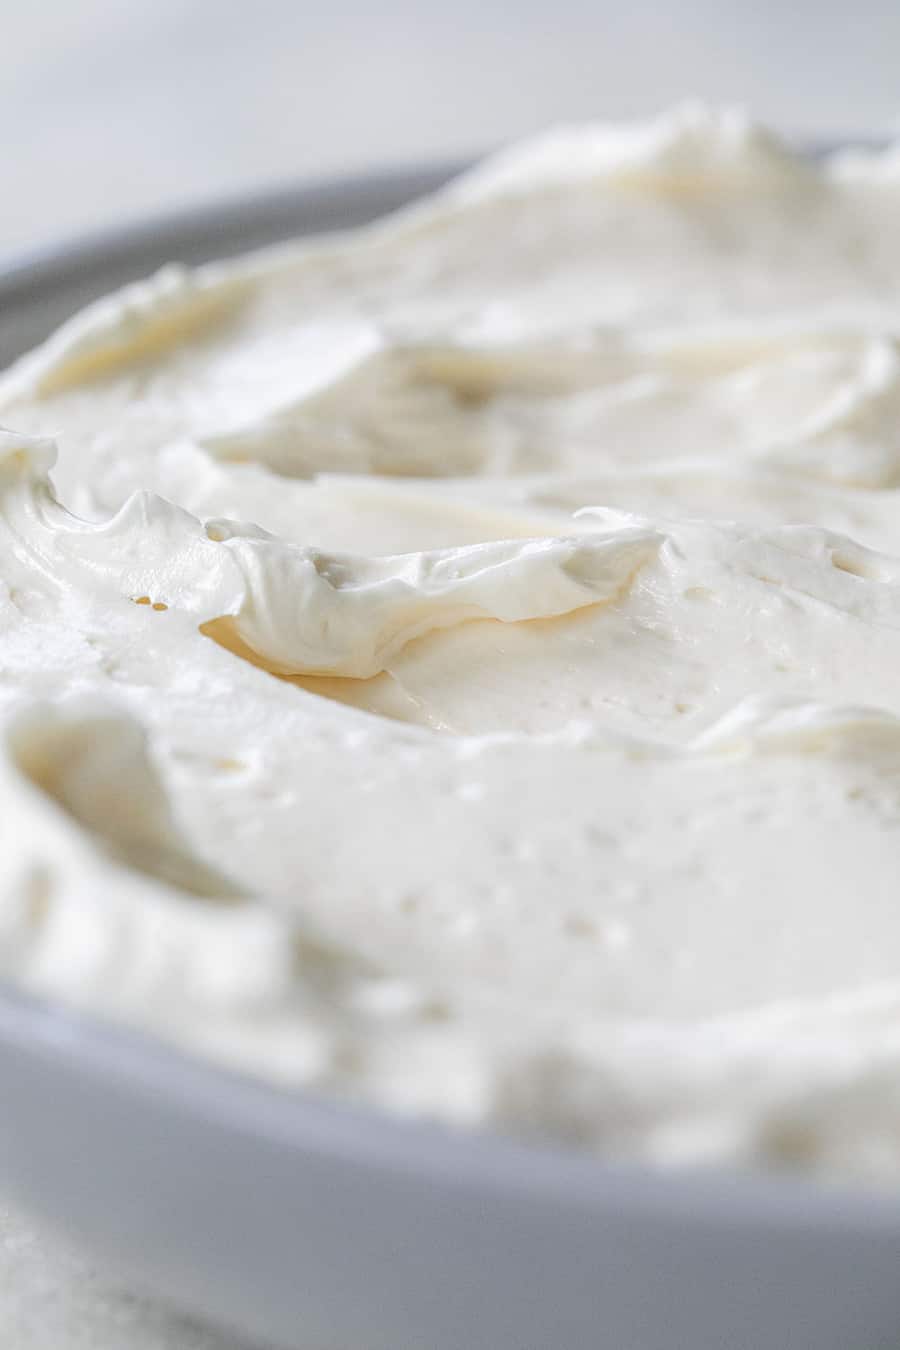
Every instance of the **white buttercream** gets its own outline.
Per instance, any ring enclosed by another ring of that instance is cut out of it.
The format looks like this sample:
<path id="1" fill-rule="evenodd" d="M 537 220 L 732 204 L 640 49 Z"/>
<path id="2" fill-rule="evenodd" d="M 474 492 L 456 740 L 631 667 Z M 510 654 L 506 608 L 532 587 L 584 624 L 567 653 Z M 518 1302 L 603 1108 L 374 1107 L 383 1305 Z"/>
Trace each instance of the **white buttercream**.
<path id="1" fill-rule="evenodd" d="M 285 1082 L 451 1119 L 547 1133 L 658 1161 L 753 1160 L 864 1173 L 898 1172 L 900 764 L 900 274 L 897 151 L 805 161 L 739 115 L 691 106 L 644 126 L 565 128 L 498 156 L 424 203 L 367 229 L 197 269 L 171 269 L 92 306 L 0 378 L 0 589 L 0 820 L 0 968 L 9 978 Z"/>

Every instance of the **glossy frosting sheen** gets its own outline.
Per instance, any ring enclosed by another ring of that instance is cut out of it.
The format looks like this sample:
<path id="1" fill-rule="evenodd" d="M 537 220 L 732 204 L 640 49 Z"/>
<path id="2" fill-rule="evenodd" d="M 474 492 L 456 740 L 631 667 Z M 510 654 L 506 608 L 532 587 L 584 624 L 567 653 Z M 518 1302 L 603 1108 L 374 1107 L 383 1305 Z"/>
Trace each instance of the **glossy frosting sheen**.
<path id="1" fill-rule="evenodd" d="M 803 160 L 739 115 L 687 107 L 646 125 L 565 128 L 499 155 L 431 199 L 370 228 L 188 271 L 174 266 L 89 308 L 0 378 L 0 821 L 0 970 L 14 980 L 278 1080 L 409 1112 L 578 1140 L 612 1154 L 675 1162 L 739 1160 L 868 1174 L 900 1171 L 900 156 L 892 151 Z"/>

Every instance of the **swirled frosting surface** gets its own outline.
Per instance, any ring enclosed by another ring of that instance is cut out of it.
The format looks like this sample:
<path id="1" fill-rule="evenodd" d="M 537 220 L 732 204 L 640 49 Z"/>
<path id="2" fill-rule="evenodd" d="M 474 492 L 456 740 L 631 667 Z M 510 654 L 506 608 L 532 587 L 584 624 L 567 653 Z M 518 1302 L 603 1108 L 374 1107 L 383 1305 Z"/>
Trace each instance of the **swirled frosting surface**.
<path id="1" fill-rule="evenodd" d="M 893 150 L 804 159 L 740 115 L 688 106 L 647 124 L 566 128 L 500 154 L 425 202 L 367 228 L 188 270 L 175 265 L 83 311 L 0 377 L 0 974 L 274 1080 L 412 1113 L 557 1137 L 660 1163 L 735 1160 L 870 1175 L 900 1173 L 900 255 L 900 160 Z"/>

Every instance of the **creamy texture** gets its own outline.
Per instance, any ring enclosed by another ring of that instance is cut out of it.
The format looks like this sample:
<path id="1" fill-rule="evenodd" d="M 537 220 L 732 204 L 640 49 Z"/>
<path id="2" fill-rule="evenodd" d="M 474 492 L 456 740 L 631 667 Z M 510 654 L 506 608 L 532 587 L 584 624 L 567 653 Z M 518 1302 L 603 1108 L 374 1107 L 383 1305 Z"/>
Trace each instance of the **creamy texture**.
<path id="1" fill-rule="evenodd" d="M 892 150 L 806 161 L 736 114 L 686 107 L 647 125 L 566 129 L 500 155 L 427 201 L 370 228 L 187 271 L 173 267 L 91 307 L 0 378 L 0 621 L 0 821 L 0 969 L 9 978 L 283 1082 L 453 1120 L 549 1134 L 660 1162 L 748 1160 L 865 1174 L 898 1172 L 900 1085 L 900 443 L 900 160 Z"/>

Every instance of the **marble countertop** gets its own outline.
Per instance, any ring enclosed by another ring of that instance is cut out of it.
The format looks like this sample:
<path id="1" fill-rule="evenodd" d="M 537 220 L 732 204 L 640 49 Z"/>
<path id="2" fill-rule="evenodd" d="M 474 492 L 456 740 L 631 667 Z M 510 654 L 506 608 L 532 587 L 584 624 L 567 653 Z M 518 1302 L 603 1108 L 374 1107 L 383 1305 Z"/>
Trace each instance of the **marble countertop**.
<path id="1" fill-rule="evenodd" d="M 466 154 L 556 121 L 647 114 L 688 95 L 749 105 L 758 115 L 793 132 L 816 135 L 880 131 L 895 124 L 900 107 L 896 78 L 900 9 L 881 0 L 858 0 L 854 6 L 809 0 L 786 6 L 778 0 L 688 0 L 620 5 L 607 0 L 523 0 L 493 7 L 467 0 L 446 7 L 418 0 L 371 5 L 355 0 L 312 6 L 289 0 L 257 0 L 251 8 L 234 0 L 66 0 L 0 0 L 3 46 L 0 113 L 4 134 L 0 261 L 88 230 L 199 202 L 317 175 Z M 65 1241 L 39 1234 L 26 1218 L 0 1205 L 0 1344 L 6 1350 L 250 1350 L 130 1294 Z"/>
<path id="2" fill-rule="evenodd" d="M 205 1328 L 175 1314 L 155 1302 L 129 1292 L 70 1243 L 56 1235 L 48 1235 L 22 1214 L 0 1203 L 0 1343 L 4 1350 L 259 1350 L 263 1349 Z"/>

